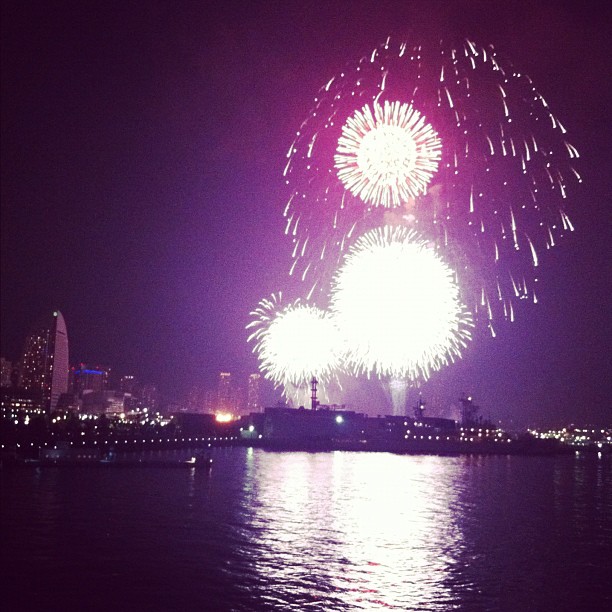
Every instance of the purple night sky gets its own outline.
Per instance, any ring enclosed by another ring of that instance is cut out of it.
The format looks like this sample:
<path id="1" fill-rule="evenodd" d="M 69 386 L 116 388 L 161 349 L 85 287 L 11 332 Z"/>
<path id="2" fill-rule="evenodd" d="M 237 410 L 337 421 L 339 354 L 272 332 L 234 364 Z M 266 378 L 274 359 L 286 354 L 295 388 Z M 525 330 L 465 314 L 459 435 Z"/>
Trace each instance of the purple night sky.
<path id="1" fill-rule="evenodd" d="M 516 322 L 499 326 L 497 338 L 480 338 L 471 344 L 462 361 L 437 373 L 423 390 L 425 398 L 445 405 L 467 390 L 488 415 L 508 426 L 611 422 L 610 351 L 610 130 L 609 34 L 605 16 L 582 2 L 417 2 L 363 1 L 338 3 L 292 2 L 29 2 L 6 0 L 2 8 L 2 249 L 1 354 L 15 361 L 30 326 L 42 313 L 59 308 L 66 318 L 72 362 L 100 363 L 158 384 L 163 392 L 180 395 L 196 382 L 212 385 L 220 369 L 243 376 L 257 368 L 244 328 L 257 301 L 282 287 L 290 262 L 290 242 L 284 239 L 282 212 L 288 196 L 282 175 L 288 148 L 319 87 L 344 66 L 392 35 L 470 36 L 481 44 L 489 43 L 531 77 L 581 153 L 582 186 L 571 191 L 568 211 L 577 231 L 543 257 L 539 303 L 518 308 Z M 381 413 L 362 389 L 358 410 Z"/>

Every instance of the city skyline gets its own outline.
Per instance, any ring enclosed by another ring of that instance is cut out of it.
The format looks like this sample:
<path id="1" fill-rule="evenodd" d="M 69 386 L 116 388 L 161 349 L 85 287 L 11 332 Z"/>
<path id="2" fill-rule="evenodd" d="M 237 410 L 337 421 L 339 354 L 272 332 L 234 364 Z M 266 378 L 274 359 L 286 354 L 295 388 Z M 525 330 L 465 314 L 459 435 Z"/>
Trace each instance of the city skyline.
<path id="1" fill-rule="evenodd" d="M 66 323 L 61 313 L 57 310 L 39 319 L 26 336 L 22 344 L 22 349 L 17 356 L 2 355 L 2 387 L 20 389 L 31 391 L 34 387 L 41 388 L 40 372 L 46 368 L 42 362 L 47 352 L 47 345 L 51 346 L 52 354 L 54 349 L 51 337 L 53 329 L 59 324 L 61 334 L 67 340 Z M 80 392 L 84 389 L 94 391 L 115 390 L 131 393 L 138 389 L 155 386 L 155 381 L 141 380 L 132 373 L 138 368 L 133 367 L 124 372 L 116 372 L 112 364 L 101 364 L 97 361 L 79 362 L 69 359 L 67 345 L 63 349 L 62 364 L 66 363 L 63 390 L 54 394 L 54 406 L 62 393 Z M 167 401 L 186 400 L 189 405 L 189 396 L 195 388 L 207 392 L 211 390 L 211 385 L 203 381 L 210 381 L 211 377 L 218 377 L 214 386 L 215 397 L 219 394 L 222 404 L 231 398 L 233 404 L 237 404 L 236 398 L 229 396 L 237 392 L 242 395 L 240 404 L 261 407 L 259 388 L 261 375 L 258 373 L 238 374 L 227 372 L 207 372 L 198 380 L 193 382 L 190 388 L 176 395 L 167 394 Z M 238 377 L 244 378 L 244 389 L 235 386 Z M 53 362 L 53 353 L 49 359 L 45 358 L 44 362 Z"/>
<path id="2" fill-rule="evenodd" d="M 525 2 L 508 9 L 500 6 L 494 23 L 481 7 L 429 5 L 398 5 L 361 2 L 353 6 L 349 21 L 341 7 L 329 6 L 310 13 L 303 2 L 281 9 L 243 8 L 239 3 L 176 11 L 155 2 L 146 13 L 127 7 L 110 9 L 67 6 L 62 10 L 14 4 L 3 7 L 2 248 L 2 357 L 16 359 L 29 326 L 41 313 L 57 308 L 66 314 L 75 362 L 108 363 L 118 372 L 133 373 L 175 393 L 187 392 L 203 373 L 210 386 L 220 371 L 252 373 L 258 369 L 244 330 L 250 311 L 284 279 L 292 244 L 279 238 L 284 228 L 282 213 L 287 197 L 282 178 L 285 154 L 319 87 L 349 60 L 366 53 L 391 33 L 414 34 L 420 36 L 473 36 L 482 44 L 492 43 L 501 54 L 530 75 L 564 125 L 582 157 L 583 184 L 568 207 L 577 232 L 546 256 L 537 306 L 521 307 L 514 323 L 501 325 L 495 339 L 477 337 L 461 361 L 434 376 L 422 392 L 446 405 L 465 391 L 473 393 L 481 407 L 506 422 L 521 424 L 609 421 L 609 270 L 605 258 L 610 196 L 609 173 L 598 168 L 609 157 L 610 145 L 601 128 L 607 120 L 606 43 L 597 16 L 572 5 L 535 7 Z M 366 387 L 349 390 L 357 408 L 366 410 L 389 401 L 381 391 Z"/>

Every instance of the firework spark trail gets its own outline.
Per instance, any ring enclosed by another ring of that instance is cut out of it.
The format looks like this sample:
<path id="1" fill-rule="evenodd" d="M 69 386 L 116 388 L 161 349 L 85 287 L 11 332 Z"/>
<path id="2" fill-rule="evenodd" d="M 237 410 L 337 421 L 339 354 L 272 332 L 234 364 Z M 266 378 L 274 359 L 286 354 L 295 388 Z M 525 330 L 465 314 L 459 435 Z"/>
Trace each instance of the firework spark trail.
<path id="1" fill-rule="evenodd" d="M 313 110 L 303 123 L 289 150 L 285 178 L 291 193 L 286 211 L 287 231 L 295 242 L 294 276 L 304 279 L 312 292 L 325 291 L 345 251 L 360 234 L 383 223 L 407 224 L 434 242 L 456 269 L 462 289 L 477 318 L 492 330 L 495 319 L 510 317 L 514 300 L 535 299 L 536 266 L 541 249 L 549 249 L 573 228 L 564 208 L 569 187 L 582 179 L 573 165 L 579 153 L 568 141 L 563 127 L 528 77 L 501 61 L 491 47 L 483 48 L 468 40 L 454 48 L 441 43 L 430 47 L 387 42 L 327 82 L 315 99 Z M 393 116 L 407 107 L 421 114 L 441 141 L 441 159 L 424 196 L 422 185 L 417 193 L 384 190 L 370 193 L 355 184 L 345 157 L 352 131 L 369 120 L 365 107 Z M 397 207 L 385 212 L 380 202 Z M 349 171 L 349 190 L 343 184 Z"/>
<path id="2" fill-rule="evenodd" d="M 347 366 L 354 374 L 388 378 L 427 379 L 432 372 L 460 356 L 471 336 L 472 319 L 459 300 L 459 291 L 452 271 L 426 242 L 413 231 L 401 226 L 385 226 L 362 235 L 350 250 L 334 280 L 331 298 L 331 309 L 343 338 L 347 352 Z"/>
<path id="3" fill-rule="evenodd" d="M 277 388 L 282 387 L 286 398 L 302 405 L 308 396 L 310 379 L 314 376 L 318 379 L 320 386 L 320 396 L 327 401 L 334 390 L 340 387 L 337 376 L 341 368 L 341 352 L 342 346 L 339 333 L 331 316 L 321 309 L 304 303 L 299 299 L 285 305 L 281 302 L 283 296 L 279 293 L 261 301 L 258 306 L 251 314 L 253 319 L 246 328 L 252 330 L 248 342 L 254 342 L 253 350 L 258 356 L 261 370 L 266 378 L 272 381 Z"/>

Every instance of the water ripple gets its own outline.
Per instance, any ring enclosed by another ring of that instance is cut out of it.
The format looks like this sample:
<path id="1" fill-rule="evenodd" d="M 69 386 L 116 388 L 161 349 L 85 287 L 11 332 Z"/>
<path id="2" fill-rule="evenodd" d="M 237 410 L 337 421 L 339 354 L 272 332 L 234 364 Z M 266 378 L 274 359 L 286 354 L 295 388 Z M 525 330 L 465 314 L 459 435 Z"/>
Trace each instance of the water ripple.
<path id="1" fill-rule="evenodd" d="M 158 470 L 26 470 L 2 472 L 2 550 L 8 562 L 3 587 L 10 596 L 30 597 L 21 609 L 80 609 L 87 600 L 87 609 L 162 609 L 259 611 L 312 610 L 522 610 L 605 609 L 612 602 L 607 574 L 612 547 L 612 467 L 605 457 L 459 457 L 407 456 L 379 453 L 279 453 L 237 448 L 215 450 L 213 472 Z"/>

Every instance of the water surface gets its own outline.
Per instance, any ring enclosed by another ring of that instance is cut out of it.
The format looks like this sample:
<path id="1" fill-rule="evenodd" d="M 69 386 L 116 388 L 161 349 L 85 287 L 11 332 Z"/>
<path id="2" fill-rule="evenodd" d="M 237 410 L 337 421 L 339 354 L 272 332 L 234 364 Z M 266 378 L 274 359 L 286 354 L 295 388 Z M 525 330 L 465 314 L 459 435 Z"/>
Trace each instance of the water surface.
<path id="1" fill-rule="evenodd" d="M 545 457 L 467 456 L 450 457 L 397 455 L 386 453 L 284 453 L 242 448 L 215 449 L 212 472 L 195 469 L 126 468 L 15 469 L 2 471 L 2 509 L 3 600 L 14 610 L 446 610 L 611 610 L 612 602 L 609 560 L 612 556 L 612 461 L 595 455 Z"/>

